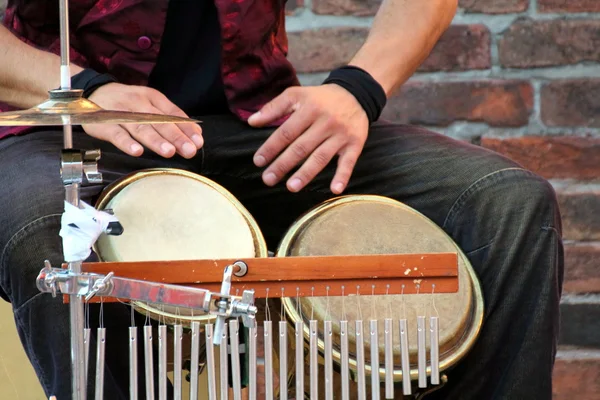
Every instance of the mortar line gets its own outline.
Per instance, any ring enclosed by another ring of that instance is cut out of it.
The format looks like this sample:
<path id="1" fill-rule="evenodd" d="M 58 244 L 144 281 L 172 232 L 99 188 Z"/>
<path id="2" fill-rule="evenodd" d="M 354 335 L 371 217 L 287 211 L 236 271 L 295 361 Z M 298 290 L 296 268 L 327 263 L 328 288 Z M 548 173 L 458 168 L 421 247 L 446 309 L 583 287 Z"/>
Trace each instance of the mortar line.
<path id="1" fill-rule="evenodd" d="M 600 13 L 539 13 L 531 11 L 521 13 L 499 14 L 471 13 L 466 13 L 459 11 L 455 16 L 452 22 L 453 25 L 474 24 L 481 24 L 483 20 L 493 34 L 502 33 L 517 20 L 523 18 L 528 18 L 534 21 L 570 20 L 600 20 Z M 323 15 L 315 14 L 310 8 L 306 7 L 301 9 L 294 15 L 286 16 L 286 27 L 288 32 L 293 32 L 313 29 L 339 27 L 361 27 L 370 28 L 375 16 L 331 15 Z"/>
<path id="2" fill-rule="evenodd" d="M 451 82 L 474 81 L 472 82 L 495 80 L 536 80 L 542 83 L 546 81 L 558 79 L 564 80 L 585 78 L 592 79 L 596 79 L 600 78 L 600 63 L 593 63 L 586 62 L 577 64 L 549 67 L 543 67 L 528 69 L 515 69 L 511 68 L 495 70 L 491 69 L 477 70 L 455 71 L 416 72 L 408 81 L 427 82 Z M 298 73 L 299 79 L 309 82 L 313 79 L 320 79 L 329 72 L 323 71 L 311 73 Z"/>
<path id="3" fill-rule="evenodd" d="M 567 349 L 561 349 L 559 345 L 557 353 L 556 358 L 560 360 L 598 360 L 600 357 L 600 349 L 587 348 Z"/>

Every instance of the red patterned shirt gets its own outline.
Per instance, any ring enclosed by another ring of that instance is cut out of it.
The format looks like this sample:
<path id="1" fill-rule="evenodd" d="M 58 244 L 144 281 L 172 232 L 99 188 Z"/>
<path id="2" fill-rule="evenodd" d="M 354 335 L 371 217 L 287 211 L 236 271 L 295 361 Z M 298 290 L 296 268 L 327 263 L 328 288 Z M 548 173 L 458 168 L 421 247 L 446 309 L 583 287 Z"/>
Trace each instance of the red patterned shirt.
<path id="1" fill-rule="evenodd" d="M 215 0 L 220 22 L 222 47 L 221 60 L 221 73 L 229 109 L 241 119 L 245 120 L 267 102 L 279 94 L 287 87 L 299 84 L 293 67 L 287 59 L 287 38 L 285 30 L 285 0 Z M 168 0 L 70 0 L 70 27 L 71 61 L 78 65 L 114 75 L 121 82 L 126 84 L 145 85 L 157 61 L 167 16 Z M 3 24 L 25 42 L 38 48 L 60 55 L 60 39 L 58 1 L 45 0 L 9 0 Z M 21 133 L 30 128 L 14 127 L 0 127 L 0 137 Z M 8 105 L 0 103 L 0 111 L 13 110 Z"/>

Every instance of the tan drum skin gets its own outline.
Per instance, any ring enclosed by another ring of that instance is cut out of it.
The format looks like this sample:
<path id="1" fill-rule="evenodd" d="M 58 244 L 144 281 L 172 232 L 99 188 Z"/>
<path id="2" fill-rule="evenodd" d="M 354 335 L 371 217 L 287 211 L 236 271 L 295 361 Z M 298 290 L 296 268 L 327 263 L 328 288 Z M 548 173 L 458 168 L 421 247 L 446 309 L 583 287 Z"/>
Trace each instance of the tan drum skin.
<path id="1" fill-rule="evenodd" d="M 414 381 L 419 377 L 416 362 L 416 312 L 427 317 L 437 314 L 440 319 L 440 372 L 451 367 L 469 351 L 478 336 L 483 316 L 483 299 L 480 284 L 466 256 L 443 230 L 423 215 L 401 203 L 385 197 L 366 195 L 349 195 L 332 199 L 315 207 L 297 220 L 282 240 L 276 256 L 296 256 L 366 254 L 455 252 L 459 255 L 459 292 L 452 294 L 437 294 L 374 296 L 369 295 L 371 288 L 360 288 L 358 297 L 356 288 L 345 288 L 347 295 L 344 299 L 321 297 L 300 299 L 300 314 L 295 298 L 283 298 L 286 314 L 291 324 L 301 319 L 305 322 L 305 340 L 309 340 L 308 321 L 313 313 L 320 326 L 319 348 L 321 352 L 324 347 L 322 328 L 324 319 L 332 320 L 334 329 L 334 362 L 339 364 L 339 322 L 344 314 L 350 328 L 349 345 L 352 351 L 355 342 L 353 321 L 361 317 L 366 330 L 370 318 L 379 319 L 380 367 L 380 379 L 384 381 L 383 318 L 393 318 L 395 322 L 394 329 L 394 377 L 396 382 L 403 380 L 400 365 L 400 348 L 398 336 L 398 320 L 406 315 L 409 329 L 409 348 L 411 363 L 411 377 Z M 365 340 L 365 363 L 370 364 L 370 344 Z M 418 271 L 407 270 L 402 266 L 397 266 L 401 272 L 418 277 Z M 350 358 L 351 370 L 356 371 L 356 362 L 351 353 Z M 370 368 L 367 364 L 366 373 L 370 377 Z M 429 333 L 426 344 L 429 352 Z"/>
<path id="2" fill-rule="evenodd" d="M 221 186 L 202 176 L 179 169 L 149 169 L 136 172 L 123 177 L 107 187 L 96 202 L 96 208 L 102 210 L 111 209 L 125 228 L 121 236 L 101 235 L 94 248 L 101 261 L 144 261 L 209 259 L 216 258 L 243 258 L 266 257 L 268 253 L 264 238 L 254 218 L 233 195 Z M 215 319 L 205 314 L 194 315 L 187 310 L 143 304 L 135 301 L 135 306 L 138 311 L 169 324 L 179 321 L 186 325 L 196 320 L 208 323 Z"/>

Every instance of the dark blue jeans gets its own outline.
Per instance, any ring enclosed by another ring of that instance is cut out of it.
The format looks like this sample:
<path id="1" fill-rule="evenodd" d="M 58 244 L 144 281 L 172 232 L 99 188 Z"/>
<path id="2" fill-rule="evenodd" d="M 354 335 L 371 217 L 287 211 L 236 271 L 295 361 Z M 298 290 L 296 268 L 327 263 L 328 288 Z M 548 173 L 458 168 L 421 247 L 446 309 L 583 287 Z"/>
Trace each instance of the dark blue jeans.
<path id="1" fill-rule="evenodd" d="M 549 183 L 498 154 L 420 128 L 381 122 L 374 125 L 353 176 L 347 193 L 371 193 L 395 198 L 423 213 L 446 231 L 467 254 L 482 283 L 485 301 L 485 317 L 480 337 L 470 354 L 448 373 L 450 383 L 431 398 L 448 399 L 551 399 L 551 380 L 559 327 L 559 301 L 562 289 L 563 257 L 560 216 L 554 192 Z M 12 304 L 21 340 L 46 392 L 62 399 L 70 398 L 70 371 L 68 307 L 36 289 L 35 279 L 46 258 L 56 265 L 63 261 L 59 233 L 64 194 L 58 168 L 63 135 L 55 129 L 0 140 L 0 251 L 0 289 Z M 334 163 L 301 193 L 288 193 L 283 184 L 268 189 L 260 179 L 261 171 L 252 164 L 252 155 L 272 131 L 252 129 L 228 116 L 202 117 L 206 145 L 195 159 L 163 159 L 148 152 L 138 159 L 124 155 L 109 144 L 100 142 L 81 133 L 75 133 L 75 147 L 83 149 L 101 148 L 103 152 L 100 166 L 107 184 L 129 172 L 150 167 L 176 167 L 202 174 L 225 186 L 245 205 L 257 220 L 271 248 L 275 248 L 282 234 L 301 213 L 332 196 L 328 189 L 333 172 Z M 108 341 L 105 394 L 110 399 L 127 399 L 128 375 L 126 336 L 131 311 L 124 305 L 105 306 Z M 90 204 L 104 186 L 96 185 L 82 189 L 82 198 Z"/>

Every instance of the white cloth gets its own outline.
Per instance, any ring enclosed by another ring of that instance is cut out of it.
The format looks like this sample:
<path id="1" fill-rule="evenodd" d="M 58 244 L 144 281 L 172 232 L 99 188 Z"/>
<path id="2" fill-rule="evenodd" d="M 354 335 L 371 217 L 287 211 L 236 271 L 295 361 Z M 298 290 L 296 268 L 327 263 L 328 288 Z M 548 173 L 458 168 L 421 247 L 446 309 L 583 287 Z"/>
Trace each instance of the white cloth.
<path id="1" fill-rule="evenodd" d="M 82 261 L 86 259 L 90 256 L 92 247 L 101 234 L 105 232 L 110 222 L 119 222 L 116 217 L 103 211 L 99 211 L 84 202 L 80 202 L 81 209 L 65 201 L 65 209 L 61 219 L 61 229 L 59 234 L 63 239 L 63 251 L 66 262 Z"/>

